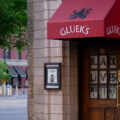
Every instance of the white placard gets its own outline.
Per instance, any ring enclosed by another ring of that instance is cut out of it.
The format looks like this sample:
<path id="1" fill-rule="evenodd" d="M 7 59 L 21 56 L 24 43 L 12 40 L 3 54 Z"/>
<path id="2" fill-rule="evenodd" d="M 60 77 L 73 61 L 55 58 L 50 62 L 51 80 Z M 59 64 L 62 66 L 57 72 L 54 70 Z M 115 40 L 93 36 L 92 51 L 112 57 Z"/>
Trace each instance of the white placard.
<path id="1" fill-rule="evenodd" d="M 57 69 L 48 69 L 48 83 L 53 83 L 53 84 L 57 83 Z"/>

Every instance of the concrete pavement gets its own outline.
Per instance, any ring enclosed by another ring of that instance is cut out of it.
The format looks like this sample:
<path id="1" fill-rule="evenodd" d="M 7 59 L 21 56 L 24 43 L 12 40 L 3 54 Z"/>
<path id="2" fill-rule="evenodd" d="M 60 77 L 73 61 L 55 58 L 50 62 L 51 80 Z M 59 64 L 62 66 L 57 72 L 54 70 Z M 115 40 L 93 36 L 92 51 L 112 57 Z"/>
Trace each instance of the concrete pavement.
<path id="1" fill-rule="evenodd" d="M 15 95 L 10 97 L 0 97 L 0 120 L 28 120 L 27 111 L 27 96 L 28 95 L 25 94 L 16 96 Z"/>

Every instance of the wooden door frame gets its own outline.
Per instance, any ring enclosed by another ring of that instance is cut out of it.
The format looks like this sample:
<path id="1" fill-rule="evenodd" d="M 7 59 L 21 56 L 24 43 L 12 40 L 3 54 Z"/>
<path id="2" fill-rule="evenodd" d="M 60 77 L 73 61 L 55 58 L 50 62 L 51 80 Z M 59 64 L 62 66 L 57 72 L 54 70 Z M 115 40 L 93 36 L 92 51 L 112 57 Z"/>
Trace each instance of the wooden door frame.
<path id="1" fill-rule="evenodd" d="M 109 46 L 116 47 L 120 47 L 120 39 L 110 38 L 89 38 L 87 39 L 81 39 L 77 40 L 78 44 L 78 48 L 77 46 L 78 50 L 78 120 L 83 120 L 82 117 L 82 96 L 83 92 L 82 85 L 82 80 L 83 82 L 82 75 L 83 74 L 82 71 L 83 73 L 82 68 L 83 66 L 82 65 L 83 49 L 87 48 L 86 49 L 91 47 L 92 48 L 97 47 L 95 46 L 100 47 L 105 47 Z"/>

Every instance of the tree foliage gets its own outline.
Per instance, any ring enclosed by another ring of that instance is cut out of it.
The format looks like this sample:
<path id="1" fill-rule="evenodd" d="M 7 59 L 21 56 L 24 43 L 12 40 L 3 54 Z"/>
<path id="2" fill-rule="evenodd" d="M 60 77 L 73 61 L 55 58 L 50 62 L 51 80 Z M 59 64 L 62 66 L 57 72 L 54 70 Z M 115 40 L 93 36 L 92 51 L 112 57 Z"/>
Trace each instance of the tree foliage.
<path id="1" fill-rule="evenodd" d="M 13 47 L 17 47 L 18 50 L 20 50 L 26 46 L 26 34 L 27 18 L 27 0 L 0 0 L 0 48 L 4 48 L 6 47 L 10 49 L 15 48 Z"/>
<path id="2" fill-rule="evenodd" d="M 1 59 L 0 64 L 0 83 L 4 82 L 2 81 L 7 82 L 11 79 L 12 75 L 9 73 L 7 73 L 7 65 L 6 61 L 2 61 Z"/>

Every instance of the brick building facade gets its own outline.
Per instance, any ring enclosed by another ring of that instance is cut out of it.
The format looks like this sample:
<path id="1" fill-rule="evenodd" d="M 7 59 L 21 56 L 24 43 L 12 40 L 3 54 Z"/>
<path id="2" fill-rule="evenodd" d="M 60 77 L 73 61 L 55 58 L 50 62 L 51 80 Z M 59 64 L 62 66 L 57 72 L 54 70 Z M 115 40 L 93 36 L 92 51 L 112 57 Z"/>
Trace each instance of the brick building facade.
<path id="1" fill-rule="evenodd" d="M 11 50 L 4 49 L 0 49 L 0 60 L 6 60 L 7 62 L 8 68 L 8 72 L 11 72 L 12 76 L 11 83 L 13 86 L 14 88 L 17 83 L 19 87 L 26 87 L 27 73 L 27 50 L 23 51 L 20 53 L 15 49 Z M 16 71 L 19 69 L 24 73 L 20 73 L 20 71 Z M 24 76 L 22 76 L 22 74 L 26 75 Z M 12 68 L 14 69 L 11 69 Z M 17 67 L 17 70 L 16 69 Z"/>

